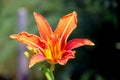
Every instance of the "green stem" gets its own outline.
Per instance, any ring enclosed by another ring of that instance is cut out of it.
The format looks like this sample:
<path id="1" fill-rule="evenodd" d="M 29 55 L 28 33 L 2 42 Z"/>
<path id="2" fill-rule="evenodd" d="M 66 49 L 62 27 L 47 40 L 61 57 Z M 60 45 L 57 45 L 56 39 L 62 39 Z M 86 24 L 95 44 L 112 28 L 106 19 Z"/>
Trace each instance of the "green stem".
<path id="1" fill-rule="evenodd" d="M 55 67 L 55 65 L 53 64 L 51 64 L 50 69 L 52 71 L 54 71 Z"/>
<path id="2" fill-rule="evenodd" d="M 40 63 L 41 70 L 42 70 L 45 75 L 47 79 L 48 80 L 54 80 L 54 78 L 53 71 L 48 68 L 47 67 L 47 66 L 42 63 Z"/>

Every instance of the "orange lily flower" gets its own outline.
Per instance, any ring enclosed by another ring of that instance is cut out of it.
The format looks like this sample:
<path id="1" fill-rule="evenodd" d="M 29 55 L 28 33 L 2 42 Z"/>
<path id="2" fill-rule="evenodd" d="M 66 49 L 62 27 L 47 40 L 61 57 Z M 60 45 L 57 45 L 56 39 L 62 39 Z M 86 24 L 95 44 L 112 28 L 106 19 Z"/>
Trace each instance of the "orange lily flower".
<path id="1" fill-rule="evenodd" d="M 31 67 L 36 64 L 36 63 L 41 62 L 45 60 L 49 62 L 51 64 L 56 64 L 58 63 L 62 65 L 65 65 L 69 59 L 75 58 L 75 51 L 73 49 L 81 46 L 88 45 L 94 45 L 94 43 L 87 39 L 78 39 L 80 38 L 73 39 L 68 42 L 67 41 L 68 38 L 72 31 L 76 28 L 77 20 L 77 14 L 74 10 L 72 13 L 68 14 L 61 18 L 59 22 L 57 27 L 54 32 L 52 30 L 50 26 L 46 20 L 43 16 L 37 13 L 34 13 L 34 17 L 36 21 L 40 35 L 40 37 L 36 35 L 27 33 L 28 32 L 22 32 L 18 34 L 13 34 L 9 37 L 23 43 L 27 45 L 28 49 L 32 50 L 36 50 L 35 54 L 32 55 L 30 59 L 30 62 L 29 67 Z"/>

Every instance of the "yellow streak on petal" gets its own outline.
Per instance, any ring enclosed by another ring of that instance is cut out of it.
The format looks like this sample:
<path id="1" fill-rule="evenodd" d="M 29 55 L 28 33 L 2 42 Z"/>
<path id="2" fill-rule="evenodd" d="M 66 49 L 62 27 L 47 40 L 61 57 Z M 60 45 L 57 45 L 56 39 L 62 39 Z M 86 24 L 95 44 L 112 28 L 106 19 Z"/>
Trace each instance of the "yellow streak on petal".
<path id="1" fill-rule="evenodd" d="M 44 50 L 44 54 L 46 58 L 47 59 L 52 59 L 51 49 L 50 51 L 50 49 L 46 49 Z"/>
<path id="2" fill-rule="evenodd" d="M 70 24 L 74 18 L 76 14 L 76 13 L 77 12 L 73 11 L 74 16 L 73 14 L 70 19 L 69 20 L 69 21 L 66 26 L 61 36 L 61 39 L 63 37 L 68 28 Z"/>

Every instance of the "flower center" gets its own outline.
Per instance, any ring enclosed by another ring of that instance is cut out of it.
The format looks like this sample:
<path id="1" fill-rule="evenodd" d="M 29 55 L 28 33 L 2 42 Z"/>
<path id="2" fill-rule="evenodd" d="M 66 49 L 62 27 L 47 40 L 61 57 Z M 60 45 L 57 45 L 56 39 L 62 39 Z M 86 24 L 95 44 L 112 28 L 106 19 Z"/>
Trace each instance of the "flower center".
<path id="1" fill-rule="evenodd" d="M 54 34 L 51 34 L 50 40 L 49 38 L 47 42 L 49 47 L 49 48 L 44 50 L 45 56 L 48 60 L 50 63 L 56 63 L 57 61 L 57 59 L 61 59 L 63 51 L 62 53 L 61 48 L 60 40 L 59 36 Z"/>

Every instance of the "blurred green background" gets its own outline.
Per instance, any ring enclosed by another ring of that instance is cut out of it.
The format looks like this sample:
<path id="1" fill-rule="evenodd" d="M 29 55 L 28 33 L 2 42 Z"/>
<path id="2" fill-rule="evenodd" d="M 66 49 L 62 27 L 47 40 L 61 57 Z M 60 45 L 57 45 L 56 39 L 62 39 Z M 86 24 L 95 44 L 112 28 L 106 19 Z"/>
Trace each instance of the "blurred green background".
<path id="1" fill-rule="evenodd" d="M 39 34 L 37 28 L 33 15 L 33 12 L 37 12 L 43 15 L 48 21 L 52 27 L 53 31 L 55 29 L 60 18 L 61 17 L 75 10 L 78 14 L 78 24 L 76 30 L 74 30 L 69 39 L 76 38 L 76 37 L 87 38 L 91 40 L 96 44 L 94 47 L 88 46 L 81 47 L 77 49 L 76 48 L 77 53 L 75 59 L 71 60 L 64 66 L 57 65 L 55 71 L 55 76 L 56 80 L 120 80 L 119 78 L 120 72 L 120 65 L 119 67 L 120 59 L 120 28 L 118 22 L 120 18 L 119 14 L 120 14 L 119 0 L 0 0 L 0 80 L 19 80 L 17 76 L 18 72 L 18 42 L 9 38 L 9 35 L 14 33 L 18 33 L 19 32 L 18 27 L 18 12 L 21 8 L 25 8 L 27 12 L 27 27 L 24 31 L 31 33 Z M 26 75 L 27 78 L 21 80 L 45 80 L 45 78 L 41 71 L 40 71 L 38 66 L 37 65 L 28 70 L 28 75 Z"/>

